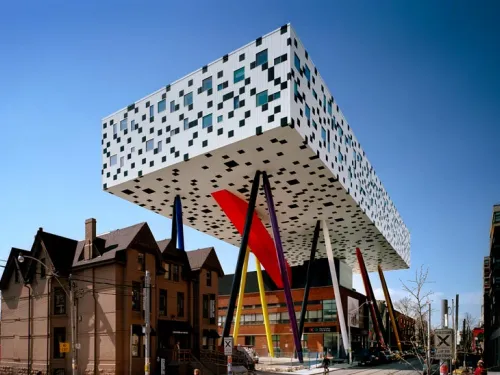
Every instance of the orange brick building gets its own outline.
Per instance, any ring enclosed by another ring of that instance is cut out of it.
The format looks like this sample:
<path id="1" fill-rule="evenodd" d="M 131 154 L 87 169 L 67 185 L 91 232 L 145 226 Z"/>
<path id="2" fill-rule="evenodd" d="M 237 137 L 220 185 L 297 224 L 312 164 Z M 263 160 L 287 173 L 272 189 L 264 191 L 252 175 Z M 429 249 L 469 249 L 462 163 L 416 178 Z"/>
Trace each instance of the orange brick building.
<path id="1" fill-rule="evenodd" d="M 305 352 L 327 352 L 337 357 L 343 350 L 338 321 L 336 297 L 332 285 L 327 259 L 316 259 L 314 266 L 316 271 L 311 285 L 303 334 L 301 340 Z M 256 272 L 248 272 L 246 283 L 242 314 L 240 321 L 239 335 L 235 344 L 244 345 L 253 345 L 261 356 L 267 356 L 268 351 Z M 262 271 L 264 280 L 273 344 L 276 352 L 280 355 L 291 354 L 294 350 L 293 338 L 283 290 L 278 290 L 266 273 Z M 366 347 L 368 335 L 368 314 L 367 305 L 361 305 L 366 301 L 366 297 L 352 289 L 352 272 L 347 266 L 336 259 L 335 262 L 339 279 L 342 303 L 345 316 L 348 316 L 348 298 L 354 299 L 361 308 L 356 311 L 350 311 L 350 316 L 355 316 L 357 312 L 359 318 L 351 324 L 352 348 Z M 303 266 L 292 267 L 292 295 L 294 302 L 297 321 L 299 321 L 307 271 L 307 262 Z M 222 334 L 222 329 L 226 316 L 233 275 L 227 275 L 220 280 L 219 287 L 219 311 L 218 316 L 219 334 Z"/>

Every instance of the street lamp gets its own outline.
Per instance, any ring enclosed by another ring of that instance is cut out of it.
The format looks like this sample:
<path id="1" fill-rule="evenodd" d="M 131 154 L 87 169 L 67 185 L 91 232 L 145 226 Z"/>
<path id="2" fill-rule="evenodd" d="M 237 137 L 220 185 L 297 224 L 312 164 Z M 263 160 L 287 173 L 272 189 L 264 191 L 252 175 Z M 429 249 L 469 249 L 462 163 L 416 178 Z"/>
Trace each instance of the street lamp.
<path id="1" fill-rule="evenodd" d="M 371 304 L 371 301 L 368 300 L 364 302 L 356 308 L 352 309 L 353 310 L 348 311 L 349 322 L 348 323 L 348 330 L 349 350 L 349 362 L 352 366 L 352 348 L 351 329 L 351 317 L 353 314 L 353 312 L 358 311 L 359 313 L 359 309 L 364 305 L 367 304 Z"/>
<path id="2" fill-rule="evenodd" d="M 53 274 L 56 280 L 59 284 L 68 297 L 70 301 L 71 337 L 72 363 L 72 374 L 77 375 L 76 355 L 75 340 L 75 327 L 74 310 L 73 295 L 73 291 L 71 287 L 71 274 L 69 277 L 70 281 L 69 290 L 65 287 L 63 285 L 59 279 L 57 272 L 54 268 L 50 268 L 45 264 L 38 259 L 27 255 L 18 254 L 17 261 L 22 264 L 26 259 L 30 259 L 35 261 L 40 264 Z"/>

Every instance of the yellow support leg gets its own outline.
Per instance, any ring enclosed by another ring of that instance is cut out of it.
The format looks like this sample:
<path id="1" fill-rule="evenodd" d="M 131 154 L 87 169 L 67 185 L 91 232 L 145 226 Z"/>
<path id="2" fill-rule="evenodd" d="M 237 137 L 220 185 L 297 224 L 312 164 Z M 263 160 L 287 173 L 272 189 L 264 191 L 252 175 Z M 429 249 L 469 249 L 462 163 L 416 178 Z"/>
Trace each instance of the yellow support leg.
<path id="1" fill-rule="evenodd" d="M 235 347 L 237 344 L 237 340 L 239 332 L 240 321 L 243 305 L 244 293 L 246 281 L 247 270 L 248 266 L 249 254 L 250 252 L 248 248 L 246 252 L 243 266 L 240 286 L 237 304 L 236 319 L 234 325 L 233 336 L 233 340 Z"/>
<path id="2" fill-rule="evenodd" d="M 270 355 L 272 357 L 274 357 L 274 351 L 271 334 L 269 318 L 267 308 L 267 304 L 265 294 L 265 288 L 262 275 L 261 266 L 259 261 L 256 257 L 256 266 L 258 282 L 260 297 L 262 309 L 264 320 L 266 337 Z"/>

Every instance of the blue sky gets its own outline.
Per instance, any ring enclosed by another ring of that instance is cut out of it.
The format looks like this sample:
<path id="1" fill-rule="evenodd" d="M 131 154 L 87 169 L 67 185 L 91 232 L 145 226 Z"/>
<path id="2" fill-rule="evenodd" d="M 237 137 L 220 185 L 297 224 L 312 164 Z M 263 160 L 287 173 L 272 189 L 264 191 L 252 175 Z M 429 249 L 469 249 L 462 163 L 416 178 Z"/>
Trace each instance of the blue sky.
<path id="1" fill-rule="evenodd" d="M 0 187 L 0 258 L 5 259 L 11 247 L 29 248 L 38 228 L 80 240 L 84 234 L 84 219 L 95 216 L 99 233 L 147 220 L 158 239 L 169 237 L 171 221 L 101 191 L 101 118 L 268 32 L 291 22 L 350 122 L 368 156 L 412 234 L 412 269 L 386 273 L 386 278 L 396 297 L 402 296 L 400 279 L 408 280 L 420 265 L 430 266 L 430 288 L 437 292 L 436 299 L 462 294 L 463 309 L 479 317 L 483 256 L 487 254 L 492 204 L 500 202 L 500 125 L 495 113 L 500 107 L 500 22 L 494 23 L 500 9 L 499 3 L 485 1 L 473 4 L 465 1 L 352 2 L 254 1 L 126 2 L 89 0 L 84 2 L 36 1 L 5 2 L 0 13 L 0 165 L 2 172 Z M 238 250 L 192 230 L 186 231 L 188 249 L 214 245 L 226 272 L 232 273 Z M 375 289 L 379 286 L 378 276 L 371 274 Z"/>

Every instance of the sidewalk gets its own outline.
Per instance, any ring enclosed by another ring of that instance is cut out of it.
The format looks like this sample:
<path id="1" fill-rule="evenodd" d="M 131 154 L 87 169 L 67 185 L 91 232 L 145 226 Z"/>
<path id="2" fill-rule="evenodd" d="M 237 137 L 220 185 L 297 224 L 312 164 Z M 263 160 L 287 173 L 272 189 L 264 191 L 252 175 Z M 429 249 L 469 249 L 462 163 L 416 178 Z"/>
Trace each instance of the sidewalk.
<path id="1" fill-rule="evenodd" d="M 298 361 L 293 361 L 284 359 L 281 361 L 276 361 L 275 357 L 267 362 L 266 358 L 256 366 L 257 370 L 282 374 L 287 374 L 291 373 L 299 375 L 312 375 L 323 374 L 324 370 L 321 364 L 321 360 L 312 360 L 305 359 L 303 364 L 298 363 Z M 347 363 L 337 363 L 329 367 L 330 372 L 333 372 L 337 370 L 353 367 Z"/>

